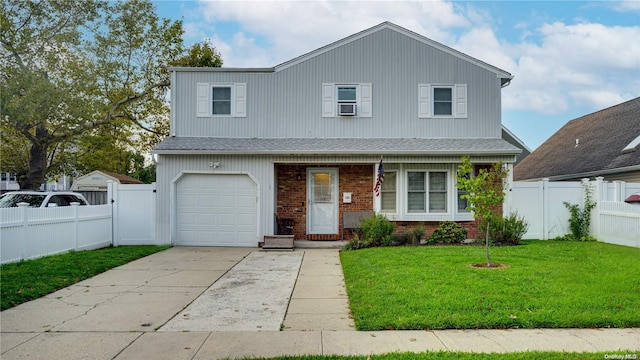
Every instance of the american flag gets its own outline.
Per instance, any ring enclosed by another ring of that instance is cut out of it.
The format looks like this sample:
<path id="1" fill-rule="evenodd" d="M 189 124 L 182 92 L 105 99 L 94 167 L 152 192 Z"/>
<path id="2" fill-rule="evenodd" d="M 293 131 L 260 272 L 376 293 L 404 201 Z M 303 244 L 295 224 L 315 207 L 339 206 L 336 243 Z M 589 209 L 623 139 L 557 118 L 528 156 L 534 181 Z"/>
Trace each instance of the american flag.
<path id="1" fill-rule="evenodd" d="M 383 162 L 381 158 L 380 160 L 378 170 L 376 178 L 376 182 L 374 188 L 374 192 L 376 197 L 380 196 L 380 192 L 381 186 L 384 180 L 384 171 Z"/>

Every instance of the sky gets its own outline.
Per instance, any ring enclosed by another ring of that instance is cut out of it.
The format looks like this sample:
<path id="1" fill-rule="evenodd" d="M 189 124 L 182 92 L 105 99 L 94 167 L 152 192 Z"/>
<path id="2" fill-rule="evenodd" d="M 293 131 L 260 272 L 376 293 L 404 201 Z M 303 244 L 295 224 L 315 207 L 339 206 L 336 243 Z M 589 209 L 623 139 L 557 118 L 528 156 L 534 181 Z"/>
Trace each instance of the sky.
<path id="1" fill-rule="evenodd" d="M 502 90 L 502 122 L 533 151 L 568 121 L 640 96 L 640 0 L 628 1 L 388 1 L 256 1 L 153 0 L 161 17 L 183 21 L 185 46 L 208 40 L 221 54 L 225 67 L 271 67 L 386 21 L 391 22 L 511 73 L 515 77 L 510 85 Z"/>

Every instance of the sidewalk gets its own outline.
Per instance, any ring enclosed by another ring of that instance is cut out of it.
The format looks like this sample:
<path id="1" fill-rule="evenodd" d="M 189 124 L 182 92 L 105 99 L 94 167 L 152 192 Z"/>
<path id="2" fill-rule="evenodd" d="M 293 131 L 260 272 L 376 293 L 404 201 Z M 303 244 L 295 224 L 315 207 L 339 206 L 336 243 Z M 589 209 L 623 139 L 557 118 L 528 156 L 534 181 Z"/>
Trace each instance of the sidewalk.
<path id="1" fill-rule="evenodd" d="M 282 331 L 157 331 L 197 300 L 216 282 L 256 249 L 208 248 L 189 248 L 175 247 L 117 268 L 39 299 L 0 313 L 0 359 L 208 359 L 313 354 L 362 355 L 400 351 L 420 352 L 441 350 L 486 352 L 539 351 L 599 351 L 621 354 L 628 350 L 640 356 L 640 329 L 573 329 L 398 331 L 358 332 L 353 330 L 353 321 L 349 316 L 347 299 L 337 249 L 297 249 L 303 255 L 298 274 L 283 322 Z M 246 294 L 246 298 L 260 300 L 263 296 L 259 294 Z"/>

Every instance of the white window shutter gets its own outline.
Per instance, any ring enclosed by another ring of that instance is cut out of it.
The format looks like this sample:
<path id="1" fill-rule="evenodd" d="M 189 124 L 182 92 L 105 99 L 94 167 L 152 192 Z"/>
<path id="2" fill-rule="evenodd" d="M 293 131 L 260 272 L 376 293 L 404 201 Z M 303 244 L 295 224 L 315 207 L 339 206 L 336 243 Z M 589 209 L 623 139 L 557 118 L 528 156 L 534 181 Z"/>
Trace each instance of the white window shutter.
<path id="1" fill-rule="evenodd" d="M 467 105 L 467 84 L 459 84 L 455 86 L 455 106 L 456 112 L 455 116 L 458 118 L 468 118 Z"/>
<path id="2" fill-rule="evenodd" d="M 211 103 L 210 98 L 211 88 L 211 84 L 207 83 L 197 83 L 197 100 L 196 117 L 204 117 L 211 116 Z"/>
<path id="3" fill-rule="evenodd" d="M 360 117 L 372 117 L 372 83 L 364 83 L 360 85 L 360 104 L 356 114 Z"/>
<path id="4" fill-rule="evenodd" d="M 418 98 L 419 106 L 419 118 L 429 118 L 431 113 L 431 105 L 430 101 L 431 87 L 429 84 L 418 84 L 419 100 Z"/>
<path id="5" fill-rule="evenodd" d="M 246 117 L 246 83 L 234 83 L 234 93 L 232 97 L 234 102 L 233 117 Z"/>
<path id="6" fill-rule="evenodd" d="M 336 112 L 337 104 L 335 100 L 335 84 L 331 83 L 322 83 L 322 117 L 336 117 Z"/>

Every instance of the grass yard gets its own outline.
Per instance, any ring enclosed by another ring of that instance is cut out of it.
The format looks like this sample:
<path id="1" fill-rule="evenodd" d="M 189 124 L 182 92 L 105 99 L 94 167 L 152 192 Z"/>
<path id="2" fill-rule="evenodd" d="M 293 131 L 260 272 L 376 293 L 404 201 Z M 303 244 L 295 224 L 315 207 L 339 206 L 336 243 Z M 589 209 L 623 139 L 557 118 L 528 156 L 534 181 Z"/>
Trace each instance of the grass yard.
<path id="1" fill-rule="evenodd" d="M 1 309 L 4 310 L 28 301 L 35 299 L 103 272 L 110 269 L 127 263 L 134 260 L 166 249 L 171 246 L 121 246 L 89 251 L 83 251 L 73 252 L 14 263 L 0 265 L 0 295 Z"/>
<path id="2" fill-rule="evenodd" d="M 523 245 L 514 247 L 491 247 L 491 260 L 510 266 L 503 269 L 486 269 L 470 268 L 470 264 L 484 262 L 484 247 L 466 246 L 374 248 L 354 251 L 344 251 L 340 254 L 352 313 L 358 330 L 415 329 L 534 328 L 563 328 L 640 327 L 640 249 L 593 242 L 524 241 Z"/>

